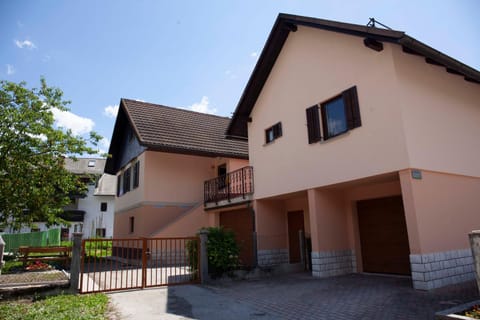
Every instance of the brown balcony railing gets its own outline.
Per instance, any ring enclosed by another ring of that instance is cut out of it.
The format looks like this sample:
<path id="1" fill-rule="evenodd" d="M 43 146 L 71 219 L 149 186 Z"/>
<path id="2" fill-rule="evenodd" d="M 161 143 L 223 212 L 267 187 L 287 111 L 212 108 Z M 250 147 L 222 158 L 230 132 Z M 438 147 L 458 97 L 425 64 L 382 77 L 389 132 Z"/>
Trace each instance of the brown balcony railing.
<path id="1" fill-rule="evenodd" d="M 204 204 L 211 203 L 217 203 L 223 200 L 227 200 L 229 201 L 233 199 L 241 198 L 245 199 L 247 195 L 253 194 L 253 167 L 248 166 L 204 182 Z"/>

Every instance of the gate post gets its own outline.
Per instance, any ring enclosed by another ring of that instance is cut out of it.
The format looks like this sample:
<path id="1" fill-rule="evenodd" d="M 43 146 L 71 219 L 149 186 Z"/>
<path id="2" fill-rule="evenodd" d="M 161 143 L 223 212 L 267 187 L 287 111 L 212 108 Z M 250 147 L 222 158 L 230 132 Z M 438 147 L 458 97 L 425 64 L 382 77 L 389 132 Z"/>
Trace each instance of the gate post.
<path id="1" fill-rule="evenodd" d="M 83 233 L 73 233 L 73 241 L 72 256 L 70 268 L 70 290 L 78 293 L 79 287 L 79 277 L 80 273 L 81 255 L 82 239 Z"/>
<path id="2" fill-rule="evenodd" d="M 200 241 L 200 262 L 199 260 L 200 268 L 200 274 L 201 284 L 205 284 L 209 279 L 208 270 L 208 260 L 207 249 L 208 231 L 203 229 L 199 231 Z"/>

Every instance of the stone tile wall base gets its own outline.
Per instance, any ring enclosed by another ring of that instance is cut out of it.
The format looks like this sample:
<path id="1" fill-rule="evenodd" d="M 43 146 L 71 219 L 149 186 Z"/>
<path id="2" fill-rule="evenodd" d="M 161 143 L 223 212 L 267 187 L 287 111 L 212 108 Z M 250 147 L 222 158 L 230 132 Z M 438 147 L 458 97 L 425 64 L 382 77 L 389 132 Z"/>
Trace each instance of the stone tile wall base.
<path id="1" fill-rule="evenodd" d="M 277 265 L 284 264 L 289 262 L 288 251 L 287 249 L 273 249 L 271 250 L 258 250 L 257 254 L 258 264 L 260 266 L 272 266 Z"/>
<path id="2" fill-rule="evenodd" d="M 348 250 L 332 251 L 312 252 L 312 275 L 318 277 L 327 277 L 348 274 L 356 272 L 356 257 L 353 250 L 347 249 Z"/>
<path id="3" fill-rule="evenodd" d="M 410 254 L 410 261 L 412 274 L 413 288 L 420 290 L 429 290 L 438 288 L 475 279 L 474 267 L 472 253 L 470 249 L 463 249 L 450 251 L 425 254 Z"/>

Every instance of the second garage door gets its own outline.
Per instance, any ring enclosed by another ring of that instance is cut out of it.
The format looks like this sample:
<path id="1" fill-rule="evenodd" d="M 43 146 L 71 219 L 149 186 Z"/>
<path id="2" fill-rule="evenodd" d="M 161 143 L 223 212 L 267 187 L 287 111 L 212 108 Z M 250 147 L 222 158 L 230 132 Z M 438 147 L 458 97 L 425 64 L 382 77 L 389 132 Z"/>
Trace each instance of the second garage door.
<path id="1" fill-rule="evenodd" d="M 220 225 L 227 229 L 232 230 L 235 234 L 236 240 L 240 247 L 240 256 L 239 256 L 242 266 L 252 266 L 253 262 L 253 222 L 251 212 L 247 209 L 241 209 L 239 210 L 226 211 L 220 213 Z"/>
<path id="2" fill-rule="evenodd" d="M 365 272 L 400 274 L 410 275 L 410 268 L 409 255 L 410 253 L 403 204 L 401 196 L 391 197 L 378 199 L 359 201 L 357 203 L 358 218 L 363 266 L 364 273 Z"/>

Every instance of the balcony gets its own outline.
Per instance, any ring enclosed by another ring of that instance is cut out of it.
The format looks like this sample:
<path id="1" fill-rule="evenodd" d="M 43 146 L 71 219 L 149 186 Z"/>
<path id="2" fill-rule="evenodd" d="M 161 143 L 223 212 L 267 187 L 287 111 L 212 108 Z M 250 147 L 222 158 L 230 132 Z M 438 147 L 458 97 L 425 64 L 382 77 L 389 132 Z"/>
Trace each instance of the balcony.
<path id="1" fill-rule="evenodd" d="M 253 182 L 253 167 L 248 166 L 204 182 L 204 205 L 205 209 L 209 209 L 243 203 L 251 200 L 254 191 Z"/>

